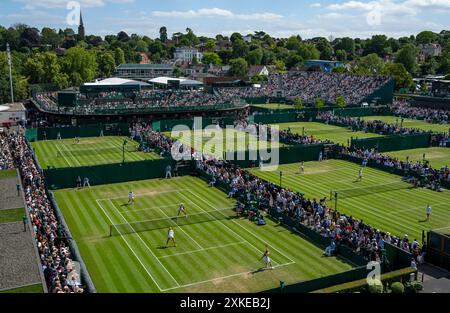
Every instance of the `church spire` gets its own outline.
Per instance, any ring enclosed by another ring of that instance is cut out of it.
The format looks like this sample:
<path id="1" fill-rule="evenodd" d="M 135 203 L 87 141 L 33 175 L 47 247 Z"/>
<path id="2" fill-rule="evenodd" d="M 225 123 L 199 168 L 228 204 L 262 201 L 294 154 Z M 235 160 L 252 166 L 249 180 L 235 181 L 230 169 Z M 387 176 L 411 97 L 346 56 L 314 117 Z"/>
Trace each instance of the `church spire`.
<path id="1" fill-rule="evenodd" d="M 81 11 L 80 10 L 80 18 L 78 30 L 78 35 L 81 40 L 83 40 L 85 37 L 85 31 L 82 15 Z"/>

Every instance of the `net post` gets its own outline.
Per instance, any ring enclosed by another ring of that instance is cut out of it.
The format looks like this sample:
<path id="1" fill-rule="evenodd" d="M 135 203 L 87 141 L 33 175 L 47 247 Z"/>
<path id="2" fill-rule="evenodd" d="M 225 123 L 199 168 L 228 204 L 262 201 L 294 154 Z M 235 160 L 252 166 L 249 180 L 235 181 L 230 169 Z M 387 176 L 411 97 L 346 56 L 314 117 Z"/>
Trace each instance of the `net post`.
<path id="1" fill-rule="evenodd" d="M 110 229 L 109 236 L 112 237 L 112 229 L 113 225 L 111 223 L 110 225 Z"/>

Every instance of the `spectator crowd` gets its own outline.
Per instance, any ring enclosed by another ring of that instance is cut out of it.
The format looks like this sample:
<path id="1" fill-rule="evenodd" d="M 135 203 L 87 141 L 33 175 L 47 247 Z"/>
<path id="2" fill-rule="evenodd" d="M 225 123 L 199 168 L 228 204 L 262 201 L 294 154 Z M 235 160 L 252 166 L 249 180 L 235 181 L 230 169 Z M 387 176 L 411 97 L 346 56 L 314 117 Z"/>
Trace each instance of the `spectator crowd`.
<path id="1" fill-rule="evenodd" d="M 13 157 L 10 150 L 8 142 L 8 137 L 6 133 L 6 132 L 1 131 L 3 132 L 0 132 L 0 170 L 5 170 L 14 168 L 14 164 Z"/>
<path id="2" fill-rule="evenodd" d="M 390 105 L 390 109 L 395 115 L 414 119 L 418 119 L 423 120 L 429 123 L 439 124 L 443 124 L 447 125 L 449 123 L 450 111 L 448 110 L 427 108 L 423 107 L 416 107 L 412 106 L 409 102 L 396 100 Z"/>
<path id="3" fill-rule="evenodd" d="M 26 208 L 29 214 L 34 237 L 38 250 L 42 268 L 49 292 L 56 293 L 83 293 L 84 289 L 80 283 L 79 274 L 76 270 L 69 248 L 66 243 L 64 229 L 57 219 L 56 214 L 47 195 L 44 181 L 34 161 L 33 154 L 21 132 L 12 132 L 2 136 L 2 151 L 6 144 L 10 151 L 15 166 L 19 169 L 22 179 Z"/>
<path id="4" fill-rule="evenodd" d="M 441 190 L 441 184 L 443 183 L 450 184 L 450 169 L 447 165 L 439 169 L 433 169 L 428 161 L 424 160 L 422 161 L 413 161 L 408 158 L 404 161 L 394 157 L 377 152 L 375 149 L 343 149 L 344 154 L 361 159 L 364 166 L 371 160 L 377 164 L 392 168 L 403 170 L 407 178 L 415 184 L 421 183 L 415 179 L 419 177 L 422 178 L 424 184 L 434 190 L 439 191 Z"/>

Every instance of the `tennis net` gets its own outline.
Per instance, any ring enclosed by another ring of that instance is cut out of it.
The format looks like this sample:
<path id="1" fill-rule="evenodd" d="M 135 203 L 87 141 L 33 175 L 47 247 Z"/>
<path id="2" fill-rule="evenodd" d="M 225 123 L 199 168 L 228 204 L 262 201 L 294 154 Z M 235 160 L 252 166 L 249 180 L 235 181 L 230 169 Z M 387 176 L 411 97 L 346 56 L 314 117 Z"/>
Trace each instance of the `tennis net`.
<path id="1" fill-rule="evenodd" d="M 141 221 L 132 221 L 127 223 L 115 224 L 110 224 L 110 236 L 122 235 L 166 228 L 208 222 L 218 220 L 232 219 L 238 216 L 234 208 L 227 208 L 225 209 L 215 210 L 185 215 L 181 214 L 178 216 L 153 219 Z"/>
<path id="2" fill-rule="evenodd" d="M 382 193 L 391 191 L 415 188 L 410 183 L 400 181 L 401 182 L 388 183 L 386 184 L 374 185 L 362 187 L 346 189 L 336 190 L 332 191 L 332 198 L 335 199 L 337 193 L 337 198 L 340 199 L 350 198 L 364 196 L 366 195 Z"/>

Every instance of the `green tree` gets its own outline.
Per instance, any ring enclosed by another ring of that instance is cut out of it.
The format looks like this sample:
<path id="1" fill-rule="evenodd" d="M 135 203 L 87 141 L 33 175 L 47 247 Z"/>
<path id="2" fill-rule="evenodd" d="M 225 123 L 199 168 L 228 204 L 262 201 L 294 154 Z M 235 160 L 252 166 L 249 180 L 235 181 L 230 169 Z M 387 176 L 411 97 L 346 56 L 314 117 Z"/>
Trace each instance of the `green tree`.
<path id="1" fill-rule="evenodd" d="M 8 66 L 6 60 L 6 52 L 0 52 L 0 103 L 7 103 L 11 102 L 10 91 L 9 73 Z M 28 92 L 28 84 L 27 80 L 24 76 L 17 72 L 16 60 L 13 56 L 12 60 L 13 64 L 12 68 L 12 72 L 14 95 L 15 101 L 23 100 L 23 99 L 27 98 Z"/>
<path id="2" fill-rule="evenodd" d="M 220 57 L 217 53 L 213 52 L 205 52 L 203 56 L 202 63 L 205 64 L 210 64 L 217 65 L 222 63 L 222 61 Z"/>
<path id="3" fill-rule="evenodd" d="M 315 45 L 317 49 L 320 53 L 320 59 L 325 60 L 331 60 L 331 59 L 333 55 L 333 49 L 331 45 L 327 39 L 322 37 L 318 37 L 320 38 L 316 38 L 315 43 L 316 41 Z"/>
<path id="4" fill-rule="evenodd" d="M 294 52 L 290 52 L 290 53 L 287 59 L 286 60 L 286 67 L 289 69 L 294 68 L 292 67 L 300 66 L 302 65 L 304 60 L 303 59 L 301 56 Z"/>
<path id="5" fill-rule="evenodd" d="M 339 67 L 336 67 L 332 69 L 332 73 L 347 73 L 349 72 L 346 67 L 342 66 L 337 66 Z"/>
<path id="6" fill-rule="evenodd" d="M 114 52 L 114 55 L 115 63 L 118 65 L 127 63 L 125 61 L 125 55 L 123 50 L 119 47 L 120 48 L 116 48 Z"/>
<path id="7" fill-rule="evenodd" d="M 336 59 L 341 62 L 346 62 L 347 60 L 347 52 L 344 50 L 337 50 L 336 53 Z"/>
<path id="8" fill-rule="evenodd" d="M 285 71 L 286 67 L 284 62 L 281 60 L 275 60 L 273 63 L 273 64 L 278 72 L 282 72 Z"/>
<path id="9" fill-rule="evenodd" d="M 438 41 L 439 36 L 438 34 L 431 31 L 421 31 L 416 37 L 416 42 L 419 44 L 425 44 L 434 43 Z"/>
<path id="10" fill-rule="evenodd" d="M 373 53 L 366 56 L 362 57 L 361 57 L 357 63 L 358 67 L 362 68 L 359 73 L 363 73 L 367 72 L 369 74 L 379 74 L 383 68 L 384 64 L 383 60 L 375 53 Z M 366 71 L 363 70 L 365 69 Z"/>
<path id="11" fill-rule="evenodd" d="M 230 69 L 229 71 L 230 75 L 235 76 L 246 76 L 248 72 L 249 68 L 247 61 L 243 58 L 236 58 L 230 60 Z"/>
<path id="12" fill-rule="evenodd" d="M 166 43 L 168 38 L 167 33 L 167 28 L 164 26 L 162 26 L 159 31 L 160 37 L 159 37 L 161 42 L 165 43 L 165 41 Z"/>
<path id="13" fill-rule="evenodd" d="M 397 63 L 390 63 L 386 64 L 382 72 L 380 73 L 383 75 L 389 76 L 393 78 L 395 83 L 395 89 L 398 90 L 405 88 L 410 89 L 408 90 L 413 90 L 414 86 L 413 78 L 411 74 L 407 71 L 403 64 Z"/>
<path id="14" fill-rule="evenodd" d="M 395 61 L 396 63 L 400 63 L 404 65 L 408 72 L 412 73 L 413 75 L 416 71 L 417 63 L 417 56 L 418 50 L 415 46 L 411 44 L 408 44 L 399 50 L 396 56 Z"/>
<path id="15" fill-rule="evenodd" d="M 208 39 L 206 43 L 205 42 L 205 47 L 206 51 L 209 51 L 210 52 L 214 50 L 216 46 L 216 44 L 215 40 L 211 39 Z"/>
<path id="16" fill-rule="evenodd" d="M 62 68 L 63 72 L 67 74 L 69 78 L 70 83 L 74 86 L 78 86 L 86 82 L 93 80 L 97 71 L 97 65 L 95 53 L 78 47 L 73 47 L 67 51 L 62 63 Z"/>
<path id="17" fill-rule="evenodd" d="M 173 72 L 173 75 L 176 77 L 180 77 L 184 75 L 182 74 L 184 74 L 182 69 L 181 68 L 177 66 L 177 68 L 176 66 Z"/>
<path id="18" fill-rule="evenodd" d="M 335 103 L 338 107 L 343 108 L 347 106 L 347 104 L 344 96 L 340 95 L 341 96 L 337 96 L 335 100 Z"/>
<path id="19" fill-rule="evenodd" d="M 296 97 L 293 101 L 294 108 L 298 110 L 300 110 L 304 108 L 304 102 L 302 98 Z"/>
<path id="20" fill-rule="evenodd" d="M 314 102 L 315 106 L 315 108 L 320 109 L 324 107 L 325 106 L 325 102 L 321 97 L 317 97 Z"/>
<path id="21" fill-rule="evenodd" d="M 354 39 L 347 37 L 346 37 L 339 39 L 335 47 L 336 50 L 344 50 L 348 54 L 352 56 L 355 54 L 355 43 Z"/>
<path id="22" fill-rule="evenodd" d="M 299 56 L 302 57 L 303 60 L 308 60 L 319 59 L 320 57 L 320 53 L 314 45 L 310 44 L 302 44 L 298 51 Z"/>
<path id="23" fill-rule="evenodd" d="M 260 65 L 262 61 L 263 55 L 263 50 L 260 48 L 259 48 L 249 52 L 246 57 L 247 62 L 252 65 Z"/>
<path id="24" fill-rule="evenodd" d="M 68 87 L 68 76 L 61 72 L 61 67 L 58 61 L 56 54 L 52 52 L 44 52 L 42 53 L 37 53 L 29 57 L 26 61 L 24 65 L 23 72 L 28 78 L 30 83 L 35 84 L 54 84 L 60 88 L 64 88 Z"/>
<path id="25" fill-rule="evenodd" d="M 50 45 L 51 47 L 55 48 L 61 43 L 61 39 L 58 33 L 53 29 L 46 27 L 44 27 L 41 32 L 42 38 L 42 44 L 46 45 Z"/>
<path id="26" fill-rule="evenodd" d="M 98 76 L 106 78 L 106 77 L 110 77 L 113 73 L 115 71 L 116 65 L 114 57 L 111 53 L 107 52 L 108 53 L 101 53 L 97 54 L 98 72 Z"/>
<path id="27" fill-rule="evenodd" d="M 286 43 L 286 48 L 290 50 L 295 51 L 299 50 L 302 42 L 300 36 L 292 36 L 290 37 L 289 37 Z"/>
<path id="28" fill-rule="evenodd" d="M 249 51 L 249 48 L 247 44 L 241 39 L 236 39 L 233 43 L 232 47 L 233 55 L 234 58 L 238 58 L 243 57 L 247 55 Z"/>

